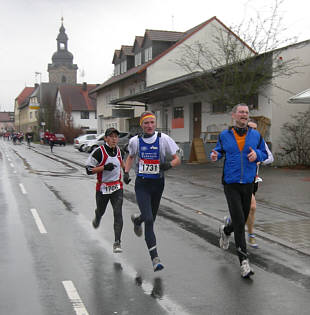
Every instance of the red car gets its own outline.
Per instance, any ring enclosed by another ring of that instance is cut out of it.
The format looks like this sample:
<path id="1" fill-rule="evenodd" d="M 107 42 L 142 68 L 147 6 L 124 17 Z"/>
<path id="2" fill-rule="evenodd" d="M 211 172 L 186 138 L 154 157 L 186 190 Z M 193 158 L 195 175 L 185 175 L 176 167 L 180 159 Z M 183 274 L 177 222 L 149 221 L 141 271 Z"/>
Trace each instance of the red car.
<path id="1" fill-rule="evenodd" d="M 51 133 L 49 139 L 49 141 L 53 141 L 55 145 L 56 144 L 63 145 L 65 146 L 66 144 L 66 140 L 64 135 L 62 134 L 55 134 Z"/>

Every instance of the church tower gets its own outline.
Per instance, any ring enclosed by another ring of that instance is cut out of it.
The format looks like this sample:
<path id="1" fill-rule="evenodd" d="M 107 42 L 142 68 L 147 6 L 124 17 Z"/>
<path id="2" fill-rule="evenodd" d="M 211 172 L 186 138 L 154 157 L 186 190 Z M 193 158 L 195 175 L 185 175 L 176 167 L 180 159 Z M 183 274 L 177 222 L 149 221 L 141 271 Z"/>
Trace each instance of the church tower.
<path id="1" fill-rule="evenodd" d="M 68 37 L 66 33 L 65 34 L 65 29 L 63 25 L 63 18 L 61 18 L 61 26 L 59 30 L 59 33 L 57 37 L 57 51 L 53 54 L 52 59 L 52 63 L 48 65 L 49 83 L 64 84 L 71 84 L 73 85 L 77 83 L 77 70 L 78 68 L 76 64 L 73 64 L 73 55 L 68 50 Z"/>

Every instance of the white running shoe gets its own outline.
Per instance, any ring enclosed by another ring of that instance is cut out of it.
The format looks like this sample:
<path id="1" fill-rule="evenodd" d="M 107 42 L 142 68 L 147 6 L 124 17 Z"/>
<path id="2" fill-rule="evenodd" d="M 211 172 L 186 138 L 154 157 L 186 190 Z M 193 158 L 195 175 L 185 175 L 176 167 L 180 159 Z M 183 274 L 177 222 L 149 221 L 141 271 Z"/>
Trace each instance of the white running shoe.
<path id="1" fill-rule="evenodd" d="M 164 267 L 163 265 L 162 265 L 160 260 L 159 257 L 155 257 L 152 261 L 154 272 L 159 271 L 165 268 Z"/>
<path id="2" fill-rule="evenodd" d="M 121 246 L 120 241 L 116 241 L 113 245 L 113 252 L 116 253 L 122 253 L 122 249 Z"/>
<path id="3" fill-rule="evenodd" d="M 244 278 L 248 278 L 253 275 L 254 275 L 254 272 L 252 268 L 250 267 L 248 259 L 246 259 L 242 261 L 240 268 L 241 276 Z"/>
<path id="4" fill-rule="evenodd" d="M 220 225 L 219 230 L 220 237 L 219 242 L 220 248 L 222 248 L 224 250 L 228 250 L 230 241 L 229 242 L 230 236 L 231 235 L 226 235 L 224 231 L 224 228 L 229 225 L 231 221 L 230 217 L 226 216 L 224 218 L 224 224 L 222 225 Z"/>

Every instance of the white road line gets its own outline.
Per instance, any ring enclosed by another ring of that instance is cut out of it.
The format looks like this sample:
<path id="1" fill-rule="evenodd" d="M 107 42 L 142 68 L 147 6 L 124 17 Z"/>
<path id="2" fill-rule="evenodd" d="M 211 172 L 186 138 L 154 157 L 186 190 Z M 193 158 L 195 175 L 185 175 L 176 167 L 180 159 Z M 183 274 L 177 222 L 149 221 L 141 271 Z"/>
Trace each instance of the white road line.
<path id="1" fill-rule="evenodd" d="M 47 232 L 42 222 L 36 209 L 30 209 L 31 212 L 33 216 L 39 230 L 41 234 L 46 234 Z"/>
<path id="2" fill-rule="evenodd" d="M 13 169 L 14 168 L 14 164 L 12 163 L 10 163 L 10 165 Z"/>
<path id="3" fill-rule="evenodd" d="M 22 183 L 19 184 L 21 190 L 23 194 L 27 194 L 27 192 L 24 187 Z"/>
<path id="4" fill-rule="evenodd" d="M 89 315 L 74 285 L 72 281 L 68 280 L 64 281 L 62 281 L 62 283 L 65 289 L 73 308 L 77 315 Z"/>

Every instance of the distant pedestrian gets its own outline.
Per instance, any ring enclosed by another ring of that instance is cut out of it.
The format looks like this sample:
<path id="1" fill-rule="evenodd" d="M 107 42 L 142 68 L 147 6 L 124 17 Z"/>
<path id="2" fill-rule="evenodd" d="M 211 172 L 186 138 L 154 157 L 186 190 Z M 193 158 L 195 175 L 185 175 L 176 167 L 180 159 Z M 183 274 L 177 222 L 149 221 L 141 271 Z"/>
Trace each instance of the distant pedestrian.
<path id="1" fill-rule="evenodd" d="M 30 147 L 30 145 L 32 137 L 32 133 L 31 132 L 27 132 L 26 135 L 25 135 L 28 147 L 29 149 Z"/>
<path id="2" fill-rule="evenodd" d="M 105 133 L 105 144 L 97 148 L 90 154 L 86 163 L 86 170 L 88 175 L 97 174 L 96 195 L 96 203 L 97 207 L 95 211 L 95 216 L 92 222 L 92 224 L 95 229 L 99 227 L 101 219 L 105 212 L 109 201 L 111 202 L 114 216 L 114 233 L 115 241 L 113 245 L 113 252 L 118 253 L 122 252 L 121 243 L 121 237 L 123 225 L 122 207 L 123 203 L 123 185 L 121 179 L 121 170 L 124 169 L 124 165 L 121 154 L 121 151 L 117 144 L 119 140 L 119 131 L 114 128 L 108 128 Z"/>
<path id="3" fill-rule="evenodd" d="M 136 198 L 141 214 L 133 214 L 131 218 L 134 225 L 134 231 L 138 237 L 142 235 L 142 224 L 144 221 L 145 233 L 145 240 L 152 262 L 154 271 L 158 271 L 164 268 L 158 256 L 156 239 L 154 231 L 154 225 L 164 187 L 164 172 L 180 164 L 180 160 L 177 154 L 178 147 L 174 140 L 167 135 L 163 133 L 155 131 L 156 125 L 156 118 L 153 112 L 147 111 L 140 115 L 140 125 L 143 131 L 143 135 L 136 135 L 129 140 L 128 151 L 129 151 L 125 166 L 124 181 L 127 185 L 130 181 L 129 172 L 134 163 L 136 163 L 136 171 L 135 188 Z M 167 160 L 168 154 L 173 159 L 170 161 Z"/>
<path id="4" fill-rule="evenodd" d="M 234 121 L 234 126 L 220 133 L 216 147 L 212 150 L 211 157 L 212 161 L 216 161 L 224 156 L 225 158 L 223 170 L 223 178 L 224 192 L 227 200 L 230 216 L 224 218 L 224 224 L 220 226 L 219 230 L 220 234 L 220 247 L 226 251 L 229 247 L 229 239 L 232 232 L 234 232 L 235 243 L 240 264 L 240 270 L 242 278 L 247 278 L 255 273 L 249 263 L 246 244 L 245 233 L 245 224 L 247 220 L 250 209 L 251 200 L 256 172 L 257 167 L 255 163 L 264 161 L 267 157 L 267 153 L 265 147 L 265 143 L 258 131 L 248 127 L 249 111 L 247 104 L 238 104 L 232 108 L 232 117 Z"/>
<path id="5" fill-rule="evenodd" d="M 49 139 L 49 144 L 51 152 L 52 154 L 53 152 L 54 143 L 53 139 Z"/>

